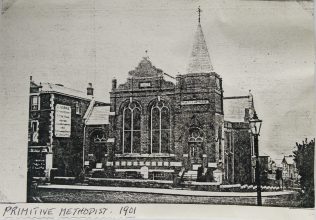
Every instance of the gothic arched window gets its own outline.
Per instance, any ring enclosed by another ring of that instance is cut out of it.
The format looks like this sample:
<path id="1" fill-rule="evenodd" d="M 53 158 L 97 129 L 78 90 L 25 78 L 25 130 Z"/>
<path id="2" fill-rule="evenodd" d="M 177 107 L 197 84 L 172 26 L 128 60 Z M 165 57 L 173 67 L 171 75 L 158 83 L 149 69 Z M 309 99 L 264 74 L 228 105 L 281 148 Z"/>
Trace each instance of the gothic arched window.
<path id="1" fill-rule="evenodd" d="M 123 112 L 123 136 L 122 140 L 123 144 L 123 153 L 140 153 L 140 142 L 141 130 L 140 126 L 141 118 L 141 108 L 139 104 L 135 102 L 131 102 L 126 106 L 124 107 Z"/>
<path id="2" fill-rule="evenodd" d="M 165 103 L 161 101 L 157 101 L 157 102 L 153 104 L 150 110 L 150 128 L 151 152 L 149 153 L 169 153 L 171 132 L 170 125 L 170 112 L 169 108 Z"/>

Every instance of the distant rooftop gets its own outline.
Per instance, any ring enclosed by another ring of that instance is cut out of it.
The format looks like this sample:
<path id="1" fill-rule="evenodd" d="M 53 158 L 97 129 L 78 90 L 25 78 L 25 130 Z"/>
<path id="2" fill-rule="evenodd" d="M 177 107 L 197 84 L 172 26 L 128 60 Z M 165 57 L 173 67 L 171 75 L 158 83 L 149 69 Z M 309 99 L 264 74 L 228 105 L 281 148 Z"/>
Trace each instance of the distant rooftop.
<path id="1" fill-rule="evenodd" d="M 274 159 L 275 162 L 277 167 L 282 167 L 282 159 Z"/>
<path id="2" fill-rule="evenodd" d="M 290 165 L 291 165 L 295 163 L 294 158 L 295 157 L 291 155 L 289 156 L 284 156 L 283 161 L 281 162 L 285 162 Z"/>
<path id="3" fill-rule="evenodd" d="M 261 150 L 259 150 L 259 155 L 262 156 L 266 156 L 270 157 L 270 155 Z"/>

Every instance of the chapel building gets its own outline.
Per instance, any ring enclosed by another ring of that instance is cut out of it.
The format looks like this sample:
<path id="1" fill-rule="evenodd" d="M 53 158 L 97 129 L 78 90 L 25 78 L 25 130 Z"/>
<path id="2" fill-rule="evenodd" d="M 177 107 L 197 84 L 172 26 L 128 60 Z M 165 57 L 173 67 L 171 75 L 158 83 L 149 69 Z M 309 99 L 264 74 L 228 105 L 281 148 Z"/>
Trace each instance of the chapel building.
<path id="1" fill-rule="evenodd" d="M 145 178 L 158 179 L 168 179 L 171 175 L 183 172 L 186 177 L 193 180 L 207 172 L 212 172 L 217 182 L 240 183 L 251 183 L 253 179 L 252 157 L 253 159 L 252 139 L 249 130 L 249 120 L 252 116 L 254 109 L 252 95 L 229 97 L 223 97 L 222 77 L 214 71 L 210 58 L 200 22 L 199 21 L 195 35 L 192 50 L 186 74 L 176 76 L 175 83 L 167 80 L 170 76 L 160 69 L 154 66 L 148 57 L 144 57 L 134 70 L 129 71 L 127 81 L 119 85 L 114 78 L 112 82 L 112 89 L 110 93 L 110 108 L 102 107 L 95 110 L 93 104 L 89 107 L 84 119 L 88 121 L 93 112 L 104 111 L 99 116 L 103 118 L 106 114 L 107 119 L 98 121 L 98 114 L 94 113 L 93 123 L 88 126 L 89 134 L 85 133 L 85 138 L 89 143 L 84 143 L 84 154 L 85 166 L 89 166 L 95 170 L 113 170 L 117 176 L 127 178 L 131 176 L 145 177 L 140 175 L 145 166 L 149 175 Z M 97 148 L 90 146 L 95 145 L 96 137 L 88 134 L 103 136 L 103 142 L 99 142 Z M 102 153 L 96 158 L 95 154 L 101 150 Z"/>

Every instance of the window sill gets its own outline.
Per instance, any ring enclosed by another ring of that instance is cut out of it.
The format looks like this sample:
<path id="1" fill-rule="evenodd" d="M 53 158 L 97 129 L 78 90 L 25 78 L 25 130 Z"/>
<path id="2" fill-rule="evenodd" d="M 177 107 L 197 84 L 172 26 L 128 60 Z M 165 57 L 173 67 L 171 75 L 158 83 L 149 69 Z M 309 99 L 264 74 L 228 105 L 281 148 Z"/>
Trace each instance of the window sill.
<path id="1" fill-rule="evenodd" d="M 121 156 L 121 158 L 130 157 L 138 157 L 147 158 L 164 157 L 175 157 L 175 154 L 161 153 L 145 154 L 129 153 L 130 154 L 125 153 L 127 154 L 115 154 L 115 156 L 120 158 Z"/>

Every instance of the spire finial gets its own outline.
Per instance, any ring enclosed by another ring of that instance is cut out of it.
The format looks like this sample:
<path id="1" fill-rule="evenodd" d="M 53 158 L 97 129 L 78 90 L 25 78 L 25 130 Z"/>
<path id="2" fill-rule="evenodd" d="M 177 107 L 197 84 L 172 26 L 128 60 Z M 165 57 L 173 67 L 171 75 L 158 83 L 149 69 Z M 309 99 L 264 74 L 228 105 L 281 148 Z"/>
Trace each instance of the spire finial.
<path id="1" fill-rule="evenodd" d="M 199 5 L 197 12 L 198 12 L 198 21 L 200 24 L 200 18 L 202 10 L 201 11 L 200 7 Z"/>

